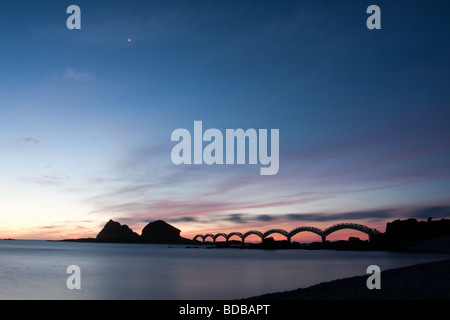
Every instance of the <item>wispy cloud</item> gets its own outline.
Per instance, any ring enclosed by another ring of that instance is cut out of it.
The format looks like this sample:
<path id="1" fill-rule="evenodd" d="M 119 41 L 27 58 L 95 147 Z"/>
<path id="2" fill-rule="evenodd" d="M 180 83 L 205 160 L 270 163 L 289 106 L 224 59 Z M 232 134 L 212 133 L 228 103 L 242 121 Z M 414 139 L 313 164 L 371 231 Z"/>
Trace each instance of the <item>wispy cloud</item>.
<path id="1" fill-rule="evenodd" d="M 23 178 L 24 182 L 25 181 L 36 183 L 42 185 L 48 185 L 63 186 L 68 181 L 70 177 L 67 175 L 39 175 L 41 176 L 30 178 Z"/>
<path id="2" fill-rule="evenodd" d="M 422 168 L 422 155 L 434 155 L 439 149 L 407 147 L 400 150 L 386 149 L 376 138 L 383 138 L 383 142 L 389 137 L 376 132 L 367 138 L 370 144 L 358 136 L 337 140 L 333 143 L 294 149 L 284 154 L 283 167 L 277 176 L 267 179 L 255 175 L 248 167 L 192 166 L 175 166 L 169 162 L 170 144 L 161 144 L 128 152 L 111 169 L 109 179 L 96 179 L 98 194 L 87 199 L 93 209 L 90 213 L 116 218 L 132 225 L 159 219 L 175 223 L 185 223 L 192 227 L 206 228 L 236 225 L 258 225 L 319 223 L 350 221 L 383 222 L 402 217 L 422 217 L 428 215 L 438 218 L 449 216 L 445 208 L 433 207 L 416 211 L 414 207 L 410 212 L 387 196 L 385 201 L 379 198 L 403 187 L 408 187 L 418 183 L 442 179 L 445 175 L 432 168 Z M 366 200 L 353 211 L 353 202 L 362 198 Z"/>
<path id="3" fill-rule="evenodd" d="M 54 73 L 53 76 L 54 79 L 61 80 L 80 82 L 83 82 L 88 81 L 94 79 L 94 74 L 90 72 L 85 71 L 81 71 L 70 67 L 58 73 Z"/>
<path id="4" fill-rule="evenodd" d="M 34 138 L 28 137 L 21 137 L 19 140 L 20 143 L 27 144 L 37 145 L 42 144 L 42 141 L 39 140 Z"/>
<path id="5" fill-rule="evenodd" d="M 70 68 L 69 68 L 65 70 L 64 74 L 64 78 L 70 80 L 78 81 L 79 82 L 83 81 L 90 80 L 93 78 L 93 74 L 89 72 L 78 71 L 74 69 Z"/>
<path id="6" fill-rule="evenodd" d="M 411 212 L 411 216 L 417 218 L 423 219 L 427 219 L 428 217 L 437 218 L 450 218 L 450 206 L 431 206 L 433 207 L 428 207 L 417 209 Z"/>
<path id="7" fill-rule="evenodd" d="M 339 222 L 365 220 L 364 221 L 370 220 L 374 221 L 379 220 L 386 221 L 391 219 L 408 218 L 424 219 L 431 217 L 438 219 L 443 218 L 450 218 L 450 206 L 432 206 L 412 210 L 396 209 L 374 210 L 349 212 L 319 213 L 298 213 L 276 214 L 261 214 L 239 213 L 222 214 L 211 216 L 185 216 L 166 219 L 171 222 L 196 223 L 201 223 L 210 224 L 220 222 L 231 222 L 237 224 L 251 224 L 257 222 L 265 222 L 286 221 L 307 223 L 322 222 L 331 222 L 335 221 Z"/>

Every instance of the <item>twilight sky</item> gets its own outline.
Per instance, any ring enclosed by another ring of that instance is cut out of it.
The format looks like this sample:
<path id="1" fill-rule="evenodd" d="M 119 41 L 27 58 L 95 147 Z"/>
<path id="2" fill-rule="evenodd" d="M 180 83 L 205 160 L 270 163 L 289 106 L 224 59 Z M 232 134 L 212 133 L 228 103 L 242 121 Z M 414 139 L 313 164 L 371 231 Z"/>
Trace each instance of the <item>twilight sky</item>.
<path id="1" fill-rule="evenodd" d="M 155 1 L 47 1 L 1 0 L 0 8 L 0 238 L 53 239 L 94 236 L 110 218 L 129 225 L 138 234 L 149 221 L 163 219 L 182 230 L 182 236 L 191 237 L 197 233 L 260 230 L 276 227 L 290 230 L 303 224 L 324 228 L 339 222 L 362 223 L 384 231 L 385 223 L 398 218 L 450 218 L 450 3 L 446 1 L 267 1 L 197 1 L 189 0 Z M 260 165 L 173 165 L 170 155 L 172 149 L 171 132 L 180 127 L 193 132 L 194 120 L 202 120 L 204 129 L 280 129 L 280 167 L 276 176 L 259 175 Z M 81 30 L 68 30 L 66 9 L 71 3 L 81 7 Z M 371 3 L 381 7 L 381 30 L 368 30 L 366 9 Z"/>

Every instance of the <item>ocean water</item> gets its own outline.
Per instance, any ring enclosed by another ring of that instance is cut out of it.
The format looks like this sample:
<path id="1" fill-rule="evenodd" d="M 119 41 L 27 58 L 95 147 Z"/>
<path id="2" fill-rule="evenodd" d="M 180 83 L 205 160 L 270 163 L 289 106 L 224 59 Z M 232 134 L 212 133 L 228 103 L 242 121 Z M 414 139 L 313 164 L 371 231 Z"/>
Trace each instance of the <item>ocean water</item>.
<path id="1" fill-rule="evenodd" d="M 146 299 L 183 300 L 238 299 L 271 292 L 290 290 L 340 278 L 358 275 L 365 275 L 368 266 L 374 264 L 379 266 L 382 270 L 426 262 L 448 259 L 449 255 L 439 254 L 341 251 L 325 250 L 310 251 L 306 250 L 260 250 L 189 248 L 183 245 L 117 244 L 95 243 L 57 242 L 26 240 L 18 240 L 12 241 L 0 240 L 0 299 Z M 69 290 L 66 283 L 71 274 L 66 272 L 69 265 L 77 265 L 80 269 L 80 289 Z"/>

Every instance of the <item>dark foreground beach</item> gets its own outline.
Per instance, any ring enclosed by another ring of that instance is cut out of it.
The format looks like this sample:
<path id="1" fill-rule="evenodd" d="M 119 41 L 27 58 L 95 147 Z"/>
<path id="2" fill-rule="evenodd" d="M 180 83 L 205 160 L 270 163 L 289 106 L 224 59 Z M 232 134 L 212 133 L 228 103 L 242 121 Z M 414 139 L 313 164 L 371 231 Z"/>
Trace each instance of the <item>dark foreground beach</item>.
<path id="1" fill-rule="evenodd" d="M 369 290 L 366 285 L 366 281 L 371 274 L 336 280 L 316 285 L 306 288 L 302 288 L 290 291 L 271 293 L 249 298 L 249 299 L 266 300 L 450 300 L 450 260 L 440 261 L 381 271 L 381 289 L 375 289 Z"/>

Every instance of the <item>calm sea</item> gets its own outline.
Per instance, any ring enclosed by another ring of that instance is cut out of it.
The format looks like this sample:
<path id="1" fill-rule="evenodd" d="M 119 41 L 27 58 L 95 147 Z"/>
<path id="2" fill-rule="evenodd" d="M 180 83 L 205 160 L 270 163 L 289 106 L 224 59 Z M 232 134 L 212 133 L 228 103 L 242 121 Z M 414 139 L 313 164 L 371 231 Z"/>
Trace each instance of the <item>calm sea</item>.
<path id="1" fill-rule="evenodd" d="M 219 299 L 238 299 L 271 292 L 290 290 L 340 278 L 358 275 L 365 275 L 368 265 L 377 264 L 382 270 L 431 261 L 447 259 L 450 255 L 376 252 L 285 250 L 270 251 L 260 250 L 189 248 L 177 245 L 119 244 L 57 242 L 22 240 L 8 241 L 0 239 L 0 299 L 192 299 L 198 300 Z M 71 274 L 66 273 L 68 265 L 79 265 L 81 290 L 67 288 L 66 281 Z"/>

